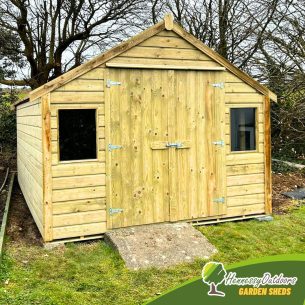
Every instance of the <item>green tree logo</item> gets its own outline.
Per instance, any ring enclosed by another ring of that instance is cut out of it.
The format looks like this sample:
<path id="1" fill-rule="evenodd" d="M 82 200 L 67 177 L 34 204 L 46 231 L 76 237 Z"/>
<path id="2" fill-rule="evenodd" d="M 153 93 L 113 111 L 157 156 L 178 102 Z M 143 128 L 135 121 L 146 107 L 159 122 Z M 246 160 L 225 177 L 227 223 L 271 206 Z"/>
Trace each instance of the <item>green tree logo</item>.
<path id="1" fill-rule="evenodd" d="M 224 297 L 226 293 L 217 290 L 217 286 L 222 283 L 225 279 L 226 274 L 227 274 L 225 269 L 222 263 L 216 262 L 209 262 L 203 267 L 202 274 L 202 278 L 204 283 L 210 286 L 210 290 L 208 293 L 209 296 L 217 296 Z"/>

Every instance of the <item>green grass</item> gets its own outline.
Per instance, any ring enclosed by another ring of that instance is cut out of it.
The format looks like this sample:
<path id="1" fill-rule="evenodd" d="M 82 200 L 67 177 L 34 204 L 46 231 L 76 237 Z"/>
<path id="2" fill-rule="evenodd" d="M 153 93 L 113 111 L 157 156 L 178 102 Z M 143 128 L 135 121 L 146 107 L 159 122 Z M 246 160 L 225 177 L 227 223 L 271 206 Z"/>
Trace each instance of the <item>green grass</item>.
<path id="1" fill-rule="evenodd" d="M 107 305 L 118 304 L 141 304 L 146 300 L 195 276 L 200 276 L 204 261 L 199 260 L 194 263 L 181 265 L 163 270 L 152 269 L 141 271 L 130 271 L 125 268 L 123 262 L 115 251 L 110 248 L 103 242 L 69 244 L 64 248 L 48 251 L 38 247 L 23 246 L 12 243 L 8 243 L 0 272 L 0 304 L 19 305 L 36 304 L 71 304 L 75 305 L 82 304 L 103 304 Z M 274 222 L 266 222 L 248 221 L 201 227 L 199 229 L 220 251 L 212 258 L 226 264 L 248 259 L 270 255 L 294 253 L 305 253 L 305 206 L 284 216 L 276 216 Z"/>

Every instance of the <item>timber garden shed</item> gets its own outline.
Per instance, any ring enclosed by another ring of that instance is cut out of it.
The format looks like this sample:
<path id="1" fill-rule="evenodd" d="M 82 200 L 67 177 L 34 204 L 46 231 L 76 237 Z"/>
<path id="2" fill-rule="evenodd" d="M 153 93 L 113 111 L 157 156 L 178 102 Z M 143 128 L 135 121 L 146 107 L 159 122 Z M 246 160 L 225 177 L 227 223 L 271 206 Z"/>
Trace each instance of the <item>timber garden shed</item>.
<path id="1" fill-rule="evenodd" d="M 241 71 L 173 22 L 172 16 L 167 15 L 163 21 L 84 64 L 31 92 L 27 100 L 16 103 L 18 150 L 18 180 L 27 203 L 45 242 L 63 239 L 95 238 L 114 228 L 155 223 L 185 221 L 201 223 L 253 217 L 271 213 L 270 124 L 270 100 L 276 100 L 275 94 Z"/>

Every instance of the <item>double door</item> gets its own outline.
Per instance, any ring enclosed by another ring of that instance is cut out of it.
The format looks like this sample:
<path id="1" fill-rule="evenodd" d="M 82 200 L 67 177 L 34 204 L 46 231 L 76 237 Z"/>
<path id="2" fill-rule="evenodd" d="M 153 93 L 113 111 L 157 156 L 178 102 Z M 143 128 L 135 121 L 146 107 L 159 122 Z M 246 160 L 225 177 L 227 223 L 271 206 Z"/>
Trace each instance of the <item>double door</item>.
<path id="1" fill-rule="evenodd" d="M 132 69 L 108 69 L 105 83 L 106 105 L 106 124 L 108 124 L 107 151 L 107 193 L 108 227 L 114 228 L 153 223 L 193 219 L 225 214 L 226 210 L 225 194 L 226 190 L 225 159 L 225 115 L 224 92 L 221 85 L 223 81 L 223 72 L 170 70 Z"/>

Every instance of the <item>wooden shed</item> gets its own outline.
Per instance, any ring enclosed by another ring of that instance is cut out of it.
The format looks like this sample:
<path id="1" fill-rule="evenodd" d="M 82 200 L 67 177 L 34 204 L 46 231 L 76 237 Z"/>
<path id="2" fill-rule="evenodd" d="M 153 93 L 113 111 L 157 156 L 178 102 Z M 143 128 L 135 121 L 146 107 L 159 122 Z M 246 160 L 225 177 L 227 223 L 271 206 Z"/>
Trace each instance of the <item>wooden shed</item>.
<path id="1" fill-rule="evenodd" d="M 114 228 L 155 223 L 185 221 L 200 223 L 248 218 L 271 213 L 270 124 L 270 100 L 276 100 L 275 94 L 244 73 L 173 22 L 169 14 L 163 21 L 71 71 L 31 92 L 28 100 L 16 103 L 18 150 L 18 180 L 26 201 L 45 242 L 64 239 L 95 238 Z"/>

